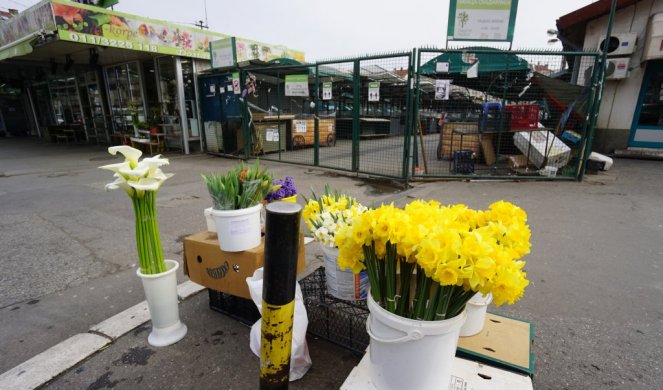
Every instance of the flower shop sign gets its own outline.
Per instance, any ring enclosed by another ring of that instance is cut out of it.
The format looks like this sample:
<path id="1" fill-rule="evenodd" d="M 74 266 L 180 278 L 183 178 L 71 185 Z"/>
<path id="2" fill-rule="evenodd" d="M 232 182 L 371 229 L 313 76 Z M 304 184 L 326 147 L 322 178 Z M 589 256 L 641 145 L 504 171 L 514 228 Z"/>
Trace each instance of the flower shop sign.
<path id="1" fill-rule="evenodd" d="M 518 4 L 518 0 L 451 0 L 449 8 L 447 40 L 476 41 L 505 41 L 512 42 Z"/>
<path id="2" fill-rule="evenodd" d="M 229 36 L 223 34 L 195 29 L 170 23 L 95 7 L 63 0 L 52 0 L 53 13 L 59 39 L 67 41 L 163 54 L 206 59 L 210 59 L 209 42 Z"/>

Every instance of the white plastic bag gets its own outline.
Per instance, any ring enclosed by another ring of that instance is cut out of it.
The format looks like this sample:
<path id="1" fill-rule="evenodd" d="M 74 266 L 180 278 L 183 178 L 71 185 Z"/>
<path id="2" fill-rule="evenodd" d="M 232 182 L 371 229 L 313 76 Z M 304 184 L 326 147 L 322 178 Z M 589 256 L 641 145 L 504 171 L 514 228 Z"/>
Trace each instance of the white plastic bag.
<path id="1" fill-rule="evenodd" d="M 299 283 L 296 284 L 295 302 L 290 368 L 289 377 L 289 381 L 294 381 L 303 377 L 306 373 L 312 364 L 306 340 L 306 335 L 308 323 L 308 319 L 306 309 L 303 301 L 303 297 Z M 251 297 L 261 314 L 262 312 L 263 268 L 259 268 L 254 273 L 252 277 L 246 279 Z M 251 328 L 250 337 L 250 349 L 260 358 L 261 324 L 263 319 L 259 319 Z"/>

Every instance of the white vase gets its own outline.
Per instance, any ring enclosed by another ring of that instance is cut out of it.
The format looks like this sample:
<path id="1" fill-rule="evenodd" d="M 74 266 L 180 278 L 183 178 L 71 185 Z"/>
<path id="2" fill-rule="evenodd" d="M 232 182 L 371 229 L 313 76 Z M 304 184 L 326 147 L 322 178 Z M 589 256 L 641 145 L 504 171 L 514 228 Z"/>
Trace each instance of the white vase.
<path id="1" fill-rule="evenodd" d="M 216 223 L 216 227 L 220 249 L 229 252 L 238 252 L 257 247 L 261 242 L 260 212 L 263 206 L 260 203 L 252 207 L 236 210 L 218 210 L 214 209 L 211 211 Z"/>
<path id="2" fill-rule="evenodd" d="M 473 336 L 481 332 L 484 326 L 487 309 L 488 305 L 492 302 L 492 294 L 484 295 L 480 293 L 476 293 L 468 302 L 466 305 L 467 319 L 460 332 L 461 337 Z"/>
<path id="3" fill-rule="evenodd" d="M 337 265 L 339 249 L 335 247 L 330 247 L 320 244 L 325 260 L 325 273 L 327 289 L 330 295 L 343 300 L 361 300 L 366 299 L 369 285 L 367 273 L 363 271 L 358 274 L 354 274 L 351 270 L 341 270 Z"/>
<path id="4" fill-rule="evenodd" d="M 178 261 L 170 260 L 165 260 L 167 271 L 157 274 L 143 274 L 139 267 L 136 273 L 141 278 L 152 322 L 152 330 L 148 337 L 148 343 L 153 346 L 159 347 L 173 344 L 182 339 L 187 334 L 187 327 L 180 321 L 179 314 L 176 272 L 179 267 Z"/>
<path id="5" fill-rule="evenodd" d="M 370 340 L 370 362 L 369 367 L 370 379 L 376 389 L 387 390 L 415 389 L 419 390 L 444 389 L 449 387 L 452 365 L 456 350 L 460 330 L 466 318 L 465 311 L 450 319 L 438 321 L 424 321 L 408 319 L 389 312 L 377 304 L 369 293 L 367 300 L 370 314 L 366 325 Z"/>

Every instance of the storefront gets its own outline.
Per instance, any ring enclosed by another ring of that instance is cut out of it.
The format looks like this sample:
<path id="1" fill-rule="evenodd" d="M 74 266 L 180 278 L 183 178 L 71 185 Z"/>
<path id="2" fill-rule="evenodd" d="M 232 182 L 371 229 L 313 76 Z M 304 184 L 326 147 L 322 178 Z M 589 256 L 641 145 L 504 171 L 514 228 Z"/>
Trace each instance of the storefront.
<path id="1" fill-rule="evenodd" d="M 663 0 L 619 0 L 607 47 L 607 55 L 606 80 L 597 123 L 594 150 L 604 153 L 611 153 L 616 150 L 623 151 L 628 148 L 663 148 Z M 561 17 L 556 21 L 560 36 L 568 51 L 575 46 L 603 51 L 606 38 L 611 1 L 603 0 L 590 4 Z M 577 67 L 576 79 L 579 85 L 586 85 L 589 81 L 585 75 L 594 64 L 584 63 Z"/>
<path id="2" fill-rule="evenodd" d="M 14 131 L 20 134 L 32 134 L 53 142 L 97 142 L 111 144 L 159 144 L 159 149 L 180 150 L 184 153 L 202 150 L 203 141 L 200 114 L 197 74 L 209 68 L 209 43 L 229 36 L 63 0 L 46 0 L 28 9 L 0 26 L 0 85 L 7 84 L 20 92 L 17 99 L 26 120 L 24 128 Z M 3 112 L 4 117 L 13 116 Z"/>

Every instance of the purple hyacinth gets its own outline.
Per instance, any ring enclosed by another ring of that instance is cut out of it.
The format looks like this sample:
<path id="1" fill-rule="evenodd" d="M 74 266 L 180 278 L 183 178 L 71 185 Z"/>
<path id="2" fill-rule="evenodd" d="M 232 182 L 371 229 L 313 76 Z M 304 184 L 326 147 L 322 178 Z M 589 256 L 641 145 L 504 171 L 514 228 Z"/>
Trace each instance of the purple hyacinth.
<path id="1" fill-rule="evenodd" d="M 283 180 L 273 179 L 273 185 L 282 185 L 277 191 L 273 191 L 268 194 L 266 198 L 267 202 L 271 202 L 292 196 L 297 194 L 297 190 L 294 182 L 292 176 L 288 176 Z"/>

